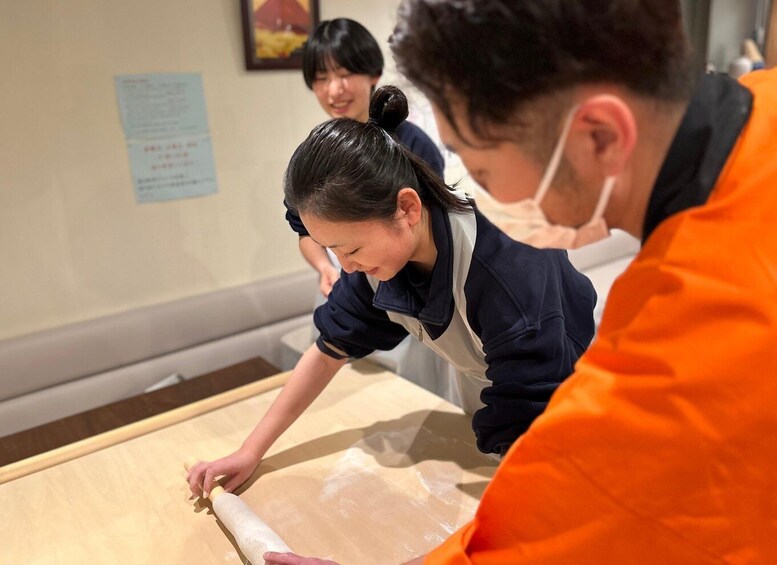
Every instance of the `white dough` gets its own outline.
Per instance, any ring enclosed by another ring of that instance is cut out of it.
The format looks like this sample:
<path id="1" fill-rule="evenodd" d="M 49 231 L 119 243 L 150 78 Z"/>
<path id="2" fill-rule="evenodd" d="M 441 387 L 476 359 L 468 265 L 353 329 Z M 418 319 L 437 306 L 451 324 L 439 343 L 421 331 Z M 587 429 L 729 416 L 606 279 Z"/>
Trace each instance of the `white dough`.
<path id="1" fill-rule="evenodd" d="M 241 550 L 252 565 L 264 565 L 263 553 L 267 551 L 286 552 L 291 551 L 285 542 L 258 516 L 238 497 L 229 493 L 223 493 L 212 501 L 213 510 L 235 538 Z"/>

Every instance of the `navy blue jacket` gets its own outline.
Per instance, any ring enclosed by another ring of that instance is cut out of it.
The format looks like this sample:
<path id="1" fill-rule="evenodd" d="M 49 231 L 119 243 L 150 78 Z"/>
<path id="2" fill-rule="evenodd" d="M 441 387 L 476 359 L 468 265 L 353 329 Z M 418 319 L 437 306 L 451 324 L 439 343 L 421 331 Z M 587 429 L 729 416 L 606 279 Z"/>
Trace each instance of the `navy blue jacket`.
<path id="1" fill-rule="evenodd" d="M 503 453 L 544 409 L 557 386 L 572 373 L 574 365 L 594 335 L 593 310 L 597 299 L 591 282 L 571 265 L 564 250 L 537 249 L 510 239 L 477 210 L 467 213 L 449 213 L 431 206 L 432 229 L 438 257 L 431 275 L 423 278 L 410 264 L 389 281 L 381 282 L 360 272 L 342 273 L 327 301 L 315 311 L 314 321 L 321 334 L 316 343 L 321 351 L 333 357 L 362 357 L 376 350 L 391 350 L 410 332 L 455 366 L 460 376 L 465 410 L 474 412 L 472 425 L 481 451 Z M 469 389 L 475 397 L 469 403 L 465 397 Z"/>
<path id="2" fill-rule="evenodd" d="M 397 138 L 402 144 L 427 163 L 434 172 L 442 179 L 444 179 L 444 161 L 442 156 L 436 145 L 422 129 L 409 121 L 405 120 L 397 128 L 395 133 Z"/>

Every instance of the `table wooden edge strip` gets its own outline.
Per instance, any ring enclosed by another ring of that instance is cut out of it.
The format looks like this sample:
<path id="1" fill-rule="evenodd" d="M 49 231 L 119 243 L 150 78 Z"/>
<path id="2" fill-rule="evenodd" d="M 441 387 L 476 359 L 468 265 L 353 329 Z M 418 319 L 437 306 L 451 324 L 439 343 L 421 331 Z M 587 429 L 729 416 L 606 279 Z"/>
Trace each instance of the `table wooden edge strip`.
<path id="1" fill-rule="evenodd" d="M 0 468 L 0 485 L 71 460 L 155 431 L 251 397 L 284 385 L 290 376 L 291 372 L 284 372 L 219 394 L 100 434 L 56 449 L 15 462 Z"/>

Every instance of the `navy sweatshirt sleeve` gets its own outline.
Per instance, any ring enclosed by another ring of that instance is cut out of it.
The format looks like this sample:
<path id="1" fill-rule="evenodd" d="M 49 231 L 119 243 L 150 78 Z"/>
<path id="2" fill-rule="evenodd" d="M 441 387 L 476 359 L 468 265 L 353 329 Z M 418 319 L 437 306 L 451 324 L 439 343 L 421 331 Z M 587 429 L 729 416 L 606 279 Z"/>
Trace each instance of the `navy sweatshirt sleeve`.
<path id="1" fill-rule="evenodd" d="M 543 411 L 558 385 L 573 372 L 574 364 L 590 343 L 595 329 L 593 314 L 596 298 L 592 283 L 571 265 L 564 250 L 542 250 L 513 242 L 500 232 L 487 229 L 488 235 L 477 244 L 480 251 L 472 257 L 479 267 L 473 270 L 467 282 L 467 296 L 479 298 L 469 301 L 467 315 L 473 329 L 482 339 L 487 367 L 486 375 L 492 384 L 481 392 L 481 399 L 485 406 L 473 415 L 473 425 L 479 448 L 485 452 L 504 453 Z"/>
<path id="2" fill-rule="evenodd" d="M 298 234 L 300 237 L 309 236 L 309 234 L 297 212 L 290 207 L 284 199 L 284 205 L 287 211 L 285 217 L 285 218 L 294 232 Z"/>
<path id="3" fill-rule="evenodd" d="M 330 293 L 326 302 L 314 311 L 314 323 L 320 333 L 317 343 L 318 348 L 324 353 L 332 357 L 341 359 L 346 357 L 361 358 L 377 350 L 390 350 L 397 346 L 408 334 L 404 327 L 390 320 L 386 312 L 372 305 L 374 292 L 365 275 L 359 272 L 349 273 L 343 272 Z"/>

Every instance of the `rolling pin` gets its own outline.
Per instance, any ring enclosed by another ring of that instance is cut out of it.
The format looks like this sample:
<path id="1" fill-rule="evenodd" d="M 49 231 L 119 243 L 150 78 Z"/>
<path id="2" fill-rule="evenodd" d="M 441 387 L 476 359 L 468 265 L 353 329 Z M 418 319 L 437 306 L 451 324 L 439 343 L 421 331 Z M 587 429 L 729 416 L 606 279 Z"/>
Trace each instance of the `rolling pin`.
<path id="1" fill-rule="evenodd" d="M 268 551 L 279 552 L 291 552 L 291 550 L 275 531 L 271 528 L 257 515 L 237 496 L 227 492 L 220 486 L 214 486 L 209 495 L 214 512 L 234 537 L 241 551 L 252 565 L 265 565 L 263 554 Z M 193 459 L 189 459 L 183 464 L 187 471 L 198 462 Z"/>

